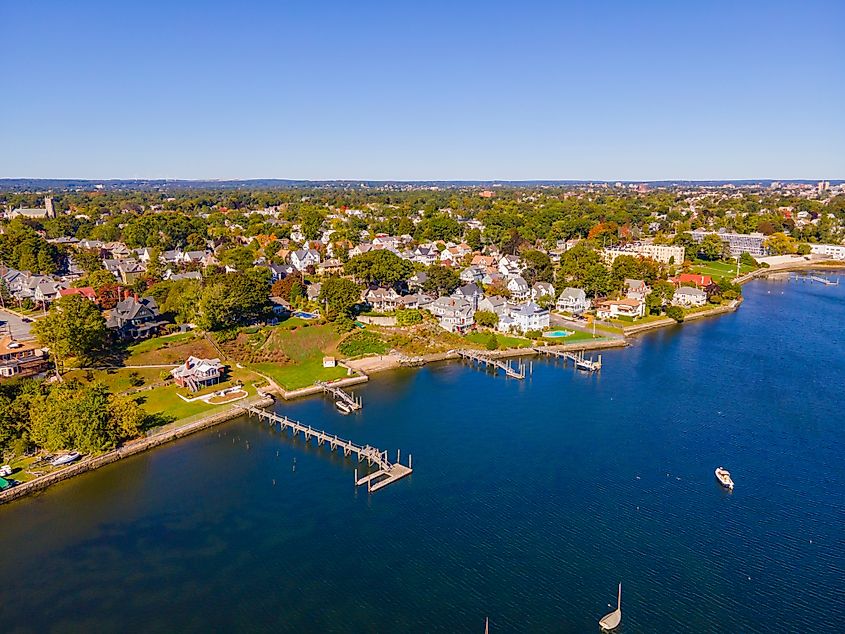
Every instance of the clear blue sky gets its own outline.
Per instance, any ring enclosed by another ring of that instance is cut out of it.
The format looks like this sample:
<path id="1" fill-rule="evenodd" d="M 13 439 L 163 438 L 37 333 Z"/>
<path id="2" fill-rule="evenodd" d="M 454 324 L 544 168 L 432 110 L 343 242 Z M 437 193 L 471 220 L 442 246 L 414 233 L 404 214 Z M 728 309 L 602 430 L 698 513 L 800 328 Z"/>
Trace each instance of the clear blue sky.
<path id="1" fill-rule="evenodd" d="M 487 2 L 383 0 L 230 2 L 30 1 L 0 0 L 2 30 L 0 122 L 0 177 L 143 178 L 470 179 L 610 179 L 845 178 L 845 2 L 746 2 L 633 2 Z"/>

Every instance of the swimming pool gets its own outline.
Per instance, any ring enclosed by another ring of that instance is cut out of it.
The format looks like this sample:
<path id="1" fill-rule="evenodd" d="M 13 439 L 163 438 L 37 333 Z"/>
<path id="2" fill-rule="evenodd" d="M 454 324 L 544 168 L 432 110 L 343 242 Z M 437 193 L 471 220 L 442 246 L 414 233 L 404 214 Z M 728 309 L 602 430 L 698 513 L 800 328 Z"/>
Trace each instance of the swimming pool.
<path id="1" fill-rule="evenodd" d="M 542 337 L 551 338 L 559 338 L 568 337 L 574 333 L 571 331 L 561 330 L 552 331 L 544 332 Z"/>
<path id="2" fill-rule="evenodd" d="M 313 319 L 314 319 L 318 316 L 315 314 L 302 311 L 294 312 L 294 316 L 299 318 L 308 320 Z"/>

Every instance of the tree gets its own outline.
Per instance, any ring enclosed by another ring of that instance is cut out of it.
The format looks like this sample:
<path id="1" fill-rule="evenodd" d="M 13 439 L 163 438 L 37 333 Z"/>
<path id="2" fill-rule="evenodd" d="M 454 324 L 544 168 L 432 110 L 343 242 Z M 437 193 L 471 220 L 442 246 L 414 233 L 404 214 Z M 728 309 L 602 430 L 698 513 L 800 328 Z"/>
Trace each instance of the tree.
<path id="1" fill-rule="evenodd" d="M 666 310 L 666 315 L 674 320 L 679 323 L 684 322 L 684 313 L 680 306 L 670 305 Z"/>
<path id="2" fill-rule="evenodd" d="M 225 264 L 238 271 L 242 272 L 252 267 L 255 259 L 253 252 L 248 248 L 243 246 L 239 246 L 226 250 L 221 257 L 221 261 Z"/>
<path id="3" fill-rule="evenodd" d="M 485 346 L 487 350 L 492 351 L 498 349 L 499 345 L 498 339 L 495 333 L 491 333 L 490 337 L 488 338 Z"/>
<path id="4" fill-rule="evenodd" d="M 427 278 L 423 285 L 423 289 L 425 292 L 437 295 L 447 295 L 452 293 L 460 284 L 460 278 L 457 272 L 448 267 L 437 265 L 432 265 L 427 268 L 426 272 Z"/>
<path id="5" fill-rule="evenodd" d="M 321 285 L 319 300 L 325 307 L 324 315 L 327 320 L 333 321 L 339 317 L 350 317 L 354 306 L 361 300 L 361 288 L 353 281 L 345 278 L 333 276 L 324 280 Z"/>
<path id="6" fill-rule="evenodd" d="M 537 282 L 554 282 L 554 269 L 551 260 L 547 254 L 537 249 L 530 249 L 522 252 L 522 258 L 525 264 L 525 268 L 522 275 L 530 286 Z"/>
<path id="7" fill-rule="evenodd" d="M 803 256 L 811 254 L 811 246 L 806 243 L 799 243 L 796 248 L 796 253 Z"/>
<path id="8" fill-rule="evenodd" d="M 399 282 L 405 280 L 413 274 L 413 265 L 408 261 L 387 250 L 377 250 L 353 257 L 344 264 L 344 272 L 360 282 L 385 286 L 393 286 Z"/>
<path id="9" fill-rule="evenodd" d="M 113 285 L 116 283 L 116 279 L 113 274 L 105 270 L 95 270 L 87 276 L 87 285 L 94 289 L 97 294 L 105 287 Z"/>
<path id="10" fill-rule="evenodd" d="M 713 261 L 722 259 L 725 253 L 725 244 L 718 234 L 707 234 L 704 237 L 698 248 L 698 253 L 703 259 Z"/>
<path id="11" fill-rule="evenodd" d="M 480 310 L 475 313 L 474 318 L 475 322 L 480 326 L 494 328 L 498 325 L 499 319 L 498 315 L 494 312 L 490 311 Z"/>
<path id="12" fill-rule="evenodd" d="M 464 240 L 473 251 L 478 251 L 483 247 L 481 230 L 476 228 L 468 230 L 465 235 Z"/>
<path id="13" fill-rule="evenodd" d="M 87 274 L 103 269 L 103 264 L 100 255 L 97 251 L 89 249 L 81 249 L 75 254 L 73 258 L 76 264 Z"/>
<path id="14" fill-rule="evenodd" d="M 742 265 L 749 266 L 756 268 L 758 267 L 758 263 L 751 254 L 746 251 L 743 251 L 740 257 L 740 262 Z"/>
<path id="15" fill-rule="evenodd" d="M 771 235 L 764 241 L 763 246 L 775 255 L 780 255 L 794 253 L 796 252 L 796 240 L 782 232 L 776 232 Z"/>
<path id="16" fill-rule="evenodd" d="M 496 279 L 491 284 L 487 285 L 484 289 L 485 294 L 489 296 L 510 297 L 511 293 L 503 279 Z"/>
<path id="17" fill-rule="evenodd" d="M 281 279 L 276 281 L 271 288 L 271 296 L 280 297 L 291 303 L 302 296 L 302 291 L 304 287 L 304 283 L 300 272 L 294 272 Z"/>
<path id="18" fill-rule="evenodd" d="M 77 357 L 81 363 L 89 362 L 102 352 L 107 336 L 107 328 L 102 314 L 93 302 L 79 295 L 71 295 L 58 298 L 46 316 L 33 324 L 33 332 L 40 344 L 48 347 L 56 365 L 57 372 L 62 373 L 64 361 L 71 356 Z"/>

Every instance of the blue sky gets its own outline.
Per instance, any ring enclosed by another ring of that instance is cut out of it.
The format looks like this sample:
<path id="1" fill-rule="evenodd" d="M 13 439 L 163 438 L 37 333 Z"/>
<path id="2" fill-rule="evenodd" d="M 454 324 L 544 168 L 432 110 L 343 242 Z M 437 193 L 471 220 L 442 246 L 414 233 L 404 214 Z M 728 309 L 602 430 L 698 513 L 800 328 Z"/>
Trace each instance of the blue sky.
<path id="1" fill-rule="evenodd" d="M 0 122 L 0 177 L 139 178 L 478 179 L 610 179 L 845 178 L 845 50 L 843 2 L 489 2 L 320 1 L 234 2 L 65 2 L 0 0 L 2 30 Z"/>

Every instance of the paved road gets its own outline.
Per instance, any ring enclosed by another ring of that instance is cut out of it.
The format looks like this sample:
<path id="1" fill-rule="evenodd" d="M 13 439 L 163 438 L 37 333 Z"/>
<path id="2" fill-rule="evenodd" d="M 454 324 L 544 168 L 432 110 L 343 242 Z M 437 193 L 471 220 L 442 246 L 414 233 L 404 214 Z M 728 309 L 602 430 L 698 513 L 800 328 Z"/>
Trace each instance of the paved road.
<path id="1" fill-rule="evenodd" d="M 25 340 L 33 338 L 30 332 L 31 328 L 32 322 L 25 322 L 21 317 L 0 309 L 0 336 L 5 336 L 11 333 L 13 337 L 19 340 Z"/>

